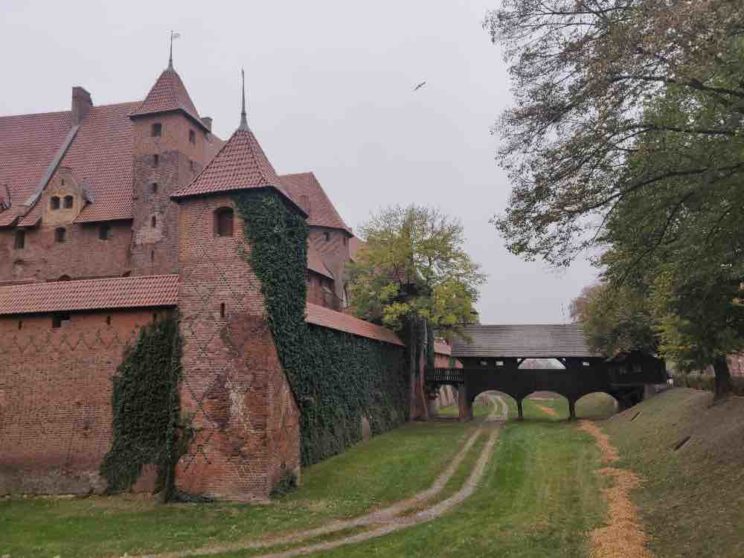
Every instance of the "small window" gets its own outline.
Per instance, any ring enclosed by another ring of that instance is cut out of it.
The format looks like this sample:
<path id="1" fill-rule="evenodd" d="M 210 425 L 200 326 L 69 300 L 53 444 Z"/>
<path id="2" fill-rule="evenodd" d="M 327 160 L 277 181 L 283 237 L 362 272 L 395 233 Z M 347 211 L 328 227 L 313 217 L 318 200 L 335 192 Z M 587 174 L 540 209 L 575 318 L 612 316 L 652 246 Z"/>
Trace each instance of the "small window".
<path id="1" fill-rule="evenodd" d="M 226 309 L 225 303 L 221 303 L 220 306 L 220 317 L 223 318 L 225 317 Z"/>
<path id="2" fill-rule="evenodd" d="M 489 363 L 485 360 L 481 360 L 480 363 L 481 366 L 487 366 L 488 364 Z"/>
<path id="3" fill-rule="evenodd" d="M 50 200 L 50 206 L 51 210 L 58 210 L 60 207 L 60 198 L 57 196 L 52 196 Z"/>
<path id="4" fill-rule="evenodd" d="M 73 196 L 69 195 L 68 195 L 64 197 L 63 201 L 63 205 L 65 209 L 69 209 L 73 207 Z"/>
<path id="5" fill-rule="evenodd" d="M 196 134 L 194 130 L 189 130 L 189 142 L 193 144 L 197 143 L 196 142 Z"/>
<path id="6" fill-rule="evenodd" d="M 109 224 L 105 223 L 99 226 L 99 239 L 105 241 L 110 239 L 111 237 L 111 228 Z"/>
<path id="7" fill-rule="evenodd" d="M 159 165 L 159 156 L 158 154 L 154 154 L 153 157 L 153 167 L 158 167 Z"/>
<path id="8" fill-rule="evenodd" d="M 68 275 L 63 275 L 58 278 L 58 281 L 70 281 L 71 279 L 72 278 Z"/>
<path id="9" fill-rule="evenodd" d="M 324 238 L 326 242 L 330 241 L 330 233 L 328 232 L 324 232 Z"/>
<path id="10" fill-rule="evenodd" d="M 70 314 L 65 314 L 60 313 L 52 315 L 52 327 L 56 329 L 64 326 L 68 324 L 70 320 Z"/>
<path id="11" fill-rule="evenodd" d="M 156 251 L 152 250 L 150 255 L 151 257 L 151 263 L 154 263 L 155 257 L 155 252 Z"/>
<path id="12" fill-rule="evenodd" d="M 150 189 L 152 194 L 156 194 L 158 190 L 158 183 L 156 182 L 152 182 L 151 185 Z"/>
<path id="13" fill-rule="evenodd" d="M 151 218 L 151 227 L 156 227 L 157 223 L 157 219 L 155 215 L 154 214 Z"/>
<path id="14" fill-rule="evenodd" d="M 343 242 L 344 246 L 347 246 L 348 244 L 348 237 L 344 236 L 343 238 Z"/>
<path id="15" fill-rule="evenodd" d="M 65 179 L 61 179 L 61 185 L 64 186 L 65 184 Z"/>
<path id="16" fill-rule="evenodd" d="M 106 321 L 106 325 L 110 326 L 111 324 L 111 316 L 109 315 L 110 316 L 106 316 L 105 323 Z"/>
<path id="17" fill-rule="evenodd" d="M 158 319 L 158 315 L 157 313 L 153 313 L 152 315 L 152 319 L 153 323 L 157 323 Z"/>
<path id="18" fill-rule="evenodd" d="M 162 134 L 162 123 L 157 122 L 159 123 L 153 123 L 151 126 L 151 136 L 154 137 L 160 137 Z"/>
<path id="19" fill-rule="evenodd" d="M 14 248 L 18 250 L 25 248 L 26 230 L 16 230 L 15 235 Z"/>
<path id="20" fill-rule="evenodd" d="M 21 330 L 23 326 L 23 321 L 21 320 L 19 320 L 17 326 L 19 331 L 20 330 Z"/>
<path id="21" fill-rule="evenodd" d="M 66 238 L 66 229 L 62 227 L 55 229 L 55 241 L 59 243 L 65 242 Z"/>
<path id="22" fill-rule="evenodd" d="M 214 220 L 215 224 L 215 235 L 223 237 L 229 236 L 233 236 L 233 210 L 230 208 L 220 208 L 215 211 L 215 216 Z"/>

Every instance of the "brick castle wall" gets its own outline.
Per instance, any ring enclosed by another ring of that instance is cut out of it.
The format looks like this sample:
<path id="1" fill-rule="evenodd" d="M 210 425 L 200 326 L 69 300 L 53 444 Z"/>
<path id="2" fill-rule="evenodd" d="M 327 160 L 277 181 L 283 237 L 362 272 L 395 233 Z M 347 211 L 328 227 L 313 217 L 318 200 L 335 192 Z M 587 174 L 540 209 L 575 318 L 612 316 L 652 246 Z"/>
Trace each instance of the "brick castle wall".
<path id="1" fill-rule="evenodd" d="M 176 475 L 177 487 L 189 493 L 235 500 L 265 500 L 284 469 L 299 473 L 299 420 L 298 411 L 281 367 L 267 320 L 259 282 L 243 255 L 251 249 L 242 236 L 243 225 L 236 211 L 232 237 L 217 237 L 214 231 L 214 210 L 233 206 L 231 198 L 226 196 L 186 200 L 181 203 L 179 220 L 181 276 L 180 309 L 183 352 L 182 412 L 191 417 L 196 434 L 188 453 L 179 462 Z"/>
<path id="2" fill-rule="evenodd" d="M 49 494 L 102 492 L 106 485 L 98 471 L 103 457 L 110 448 L 112 415 L 111 410 L 112 378 L 128 344 L 134 341 L 140 327 L 151 322 L 156 311 L 140 310 L 70 314 L 72 319 L 59 328 L 52 328 L 51 315 L 41 315 L 0 318 L 0 494 L 19 493 Z"/>

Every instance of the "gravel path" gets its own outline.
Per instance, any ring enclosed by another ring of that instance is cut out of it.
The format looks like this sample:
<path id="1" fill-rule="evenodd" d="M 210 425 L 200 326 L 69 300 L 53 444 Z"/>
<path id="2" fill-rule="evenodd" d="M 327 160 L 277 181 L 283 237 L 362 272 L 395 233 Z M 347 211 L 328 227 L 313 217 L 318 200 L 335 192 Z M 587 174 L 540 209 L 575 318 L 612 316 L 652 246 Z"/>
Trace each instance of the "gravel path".
<path id="1" fill-rule="evenodd" d="M 245 550 L 254 550 L 276 546 L 300 543 L 307 540 L 355 528 L 376 526 L 376 528 L 359 534 L 323 543 L 305 546 L 280 553 L 264 555 L 266 557 L 287 557 L 307 554 L 321 550 L 325 550 L 377 537 L 433 519 L 447 512 L 472 494 L 485 469 L 493 449 L 499 430 L 500 423 L 507 419 L 508 407 L 501 397 L 490 394 L 486 394 L 494 408 L 482 425 L 478 427 L 444 470 L 429 488 L 407 499 L 399 501 L 385 508 L 348 520 L 336 520 L 316 528 L 257 541 L 245 541 L 159 554 L 148 554 L 139 558 L 177 558 L 193 556 L 205 556 Z M 476 465 L 465 483 L 458 492 L 443 501 L 405 517 L 400 517 L 404 512 L 417 508 L 436 497 L 447 484 L 475 442 L 486 430 L 490 431 L 489 437 Z"/>

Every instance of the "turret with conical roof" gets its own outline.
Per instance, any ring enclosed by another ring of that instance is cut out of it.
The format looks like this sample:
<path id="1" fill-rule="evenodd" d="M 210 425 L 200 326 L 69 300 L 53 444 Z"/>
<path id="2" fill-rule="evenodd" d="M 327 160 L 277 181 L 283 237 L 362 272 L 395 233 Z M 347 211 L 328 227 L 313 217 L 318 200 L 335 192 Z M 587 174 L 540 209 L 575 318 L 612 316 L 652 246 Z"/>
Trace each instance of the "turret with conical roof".
<path id="1" fill-rule="evenodd" d="M 177 208 L 170 198 L 170 194 L 188 185 L 204 167 L 218 147 L 219 141 L 213 137 L 198 112 L 179 75 L 173 67 L 171 58 L 167 67 L 160 75 L 144 99 L 129 116 L 134 128 L 134 215 L 132 249 L 132 265 L 134 274 L 173 273 L 178 271 Z"/>

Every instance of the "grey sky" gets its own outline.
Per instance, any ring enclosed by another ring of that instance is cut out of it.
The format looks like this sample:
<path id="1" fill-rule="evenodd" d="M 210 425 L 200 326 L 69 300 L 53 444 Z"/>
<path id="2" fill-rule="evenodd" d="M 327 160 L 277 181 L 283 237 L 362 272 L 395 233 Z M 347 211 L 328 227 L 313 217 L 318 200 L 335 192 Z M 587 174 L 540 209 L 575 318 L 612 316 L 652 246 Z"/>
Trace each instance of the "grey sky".
<path id="1" fill-rule="evenodd" d="M 71 85 L 82 85 L 90 91 L 96 105 L 142 99 L 167 63 L 168 30 L 173 29 L 183 35 L 175 44 L 175 64 L 201 114 L 214 117 L 214 131 L 226 139 L 239 123 L 239 68 L 245 66 L 248 91 L 249 123 L 279 173 L 313 170 L 350 226 L 357 227 L 376 209 L 387 205 L 415 203 L 435 205 L 464 222 L 468 250 L 489 276 L 478 305 L 483 322 L 558 322 L 568 318 L 568 303 L 595 274 L 585 261 L 559 274 L 541 263 L 527 263 L 507 253 L 489 218 L 504 208 L 509 190 L 508 181 L 494 160 L 496 140 L 489 132 L 494 120 L 510 101 L 508 77 L 500 53 L 480 26 L 486 11 L 499 0 L 387 1 L 362 2 L 347 0 L 209 2 L 185 0 L 174 2 L 0 1 L 0 73 L 3 85 L 0 97 L 0 115 L 68 109 Z M 423 79 L 428 84 L 415 93 L 411 89 Z"/>

